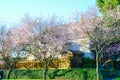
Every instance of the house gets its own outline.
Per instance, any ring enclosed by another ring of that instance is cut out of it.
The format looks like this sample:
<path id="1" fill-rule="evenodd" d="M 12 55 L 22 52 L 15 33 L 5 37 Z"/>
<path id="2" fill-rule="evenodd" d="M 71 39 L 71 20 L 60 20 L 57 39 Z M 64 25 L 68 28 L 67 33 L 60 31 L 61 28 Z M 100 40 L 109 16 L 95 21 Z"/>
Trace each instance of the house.
<path id="1" fill-rule="evenodd" d="M 67 44 L 66 49 L 69 51 L 74 51 L 81 52 L 85 55 L 82 56 L 85 57 L 94 58 L 93 53 L 90 51 L 89 46 L 90 43 L 89 38 L 85 38 L 81 39 L 72 40 Z M 74 52 L 74 54 L 75 54 L 75 53 Z"/>

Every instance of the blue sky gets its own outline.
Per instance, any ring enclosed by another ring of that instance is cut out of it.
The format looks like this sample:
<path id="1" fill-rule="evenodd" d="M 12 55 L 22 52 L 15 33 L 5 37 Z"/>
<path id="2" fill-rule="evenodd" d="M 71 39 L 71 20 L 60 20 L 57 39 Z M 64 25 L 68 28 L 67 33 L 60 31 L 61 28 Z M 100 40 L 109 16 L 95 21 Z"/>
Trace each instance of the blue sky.
<path id="1" fill-rule="evenodd" d="M 0 22 L 4 22 L 8 24 L 10 23 L 14 23 L 20 20 L 25 14 L 29 14 L 29 15 L 34 17 L 37 16 L 42 16 L 47 17 L 52 15 L 53 14 L 54 14 L 59 17 L 63 17 L 66 18 L 70 16 L 71 16 L 74 11 L 85 12 L 88 8 L 92 6 L 96 6 L 96 0 L 0 0 Z"/>

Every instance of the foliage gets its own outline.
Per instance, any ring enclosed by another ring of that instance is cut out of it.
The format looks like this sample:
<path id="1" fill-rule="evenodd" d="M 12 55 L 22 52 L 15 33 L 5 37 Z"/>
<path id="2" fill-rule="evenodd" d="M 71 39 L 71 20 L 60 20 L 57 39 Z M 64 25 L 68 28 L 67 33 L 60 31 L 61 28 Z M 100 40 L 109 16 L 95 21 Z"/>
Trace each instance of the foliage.
<path id="1" fill-rule="evenodd" d="M 115 80 L 120 80 L 120 78 L 115 78 Z"/>
<path id="2" fill-rule="evenodd" d="M 97 0 L 97 4 L 101 12 L 105 14 L 108 10 L 112 10 L 119 6 L 120 4 L 120 0 Z"/>
<path id="3" fill-rule="evenodd" d="M 102 76 L 105 78 L 112 77 L 110 78 L 114 77 L 117 77 L 116 72 L 114 68 L 109 68 L 111 69 L 102 69 Z M 107 75 L 106 76 L 106 74 L 107 74 Z"/>
<path id="4" fill-rule="evenodd" d="M 33 68 L 44 68 L 44 63 L 43 59 L 39 60 L 31 60 L 33 61 L 21 60 L 20 62 L 16 63 L 16 69 L 20 69 Z M 63 58 L 59 59 L 53 59 L 50 63 L 48 67 L 49 68 L 65 68 L 65 69 L 70 67 L 71 63 L 70 65 L 70 59 L 68 58 Z"/>
<path id="5" fill-rule="evenodd" d="M 84 75 L 88 76 L 87 77 L 87 79 L 92 80 L 96 80 L 96 76 L 95 69 L 93 69 L 87 68 L 89 69 L 82 68 L 79 68 L 75 69 L 51 69 L 49 70 L 47 75 L 47 79 L 70 79 L 74 80 L 72 79 L 79 80 L 84 78 Z M 14 79 L 42 79 L 43 78 L 42 75 L 44 70 L 42 69 L 29 69 L 25 70 L 27 69 L 23 69 L 21 70 L 14 70 L 12 73 L 11 78 Z"/>
<path id="6" fill-rule="evenodd" d="M 5 61 L 6 67 L 6 68 L 8 72 L 6 75 L 7 75 L 7 78 L 10 78 L 10 75 L 14 68 L 15 68 L 15 64 L 18 63 L 16 62 L 22 59 L 20 57 L 23 55 L 21 51 L 23 50 L 23 46 L 21 41 L 21 45 L 19 44 L 14 43 L 16 42 L 16 40 L 15 39 L 20 37 L 16 36 L 18 37 L 13 36 L 16 35 L 11 33 L 13 31 L 9 30 L 7 32 L 7 30 L 3 25 L 0 29 L 0 55 L 2 56 L 4 63 Z M 17 39 L 17 42 L 20 42 L 20 38 L 18 41 Z"/>
<path id="7" fill-rule="evenodd" d="M 83 62 L 82 67 L 85 68 L 94 68 L 95 66 L 94 59 L 93 59 L 86 57 L 87 58 L 83 58 L 83 60 L 82 64 Z"/>
<path id="8" fill-rule="evenodd" d="M 111 10 L 107 11 L 106 15 L 104 16 L 102 21 L 103 23 L 101 24 L 105 24 L 102 26 L 107 27 L 113 27 L 113 28 L 117 26 L 119 26 L 120 22 L 120 9 L 113 9 L 115 10 Z"/>
<path id="9" fill-rule="evenodd" d="M 79 71 L 77 68 L 76 70 L 70 69 L 63 71 L 65 70 L 57 70 L 53 71 L 50 73 L 48 69 L 49 69 L 48 65 L 49 67 L 50 62 L 64 50 L 64 44 L 68 41 L 70 41 L 69 38 L 76 39 L 84 38 L 89 37 L 90 43 L 90 49 L 95 52 L 96 66 L 97 77 L 99 77 L 100 59 L 104 56 L 103 54 L 104 52 L 109 50 L 108 47 L 111 43 L 115 42 L 120 41 L 120 19 L 120 15 L 119 10 L 115 10 L 108 13 L 106 14 L 109 14 L 106 18 L 98 17 L 97 13 L 94 11 L 87 12 L 87 13 L 81 16 L 80 21 L 76 22 L 72 22 L 68 25 L 66 25 L 58 24 L 54 18 L 54 17 L 48 21 L 44 21 L 36 19 L 35 20 L 31 18 L 29 19 L 27 19 L 21 24 L 17 27 L 13 29 L 10 30 L 9 29 L 7 35 L 6 32 L 4 37 L 4 29 L 1 29 L 0 34 L 0 54 L 2 54 L 2 56 L 7 65 L 9 70 L 11 70 L 11 74 L 14 67 L 13 65 L 18 61 L 16 60 L 22 59 L 19 57 L 27 57 L 27 55 L 23 55 L 25 52 L 25 54 L 29 53 L 34 55 L 35 56 L 37 60 L 39 60 L 43 59 L 44 61 L 45 67 L 44 65 L 44 72 L 43 71 L 43 70 L 38 70 L 39 72 L 40 73 L 36 72 L 34 73 L 37 79 L 37 76 L 39 73 L 39 77 L 38 78 L 42 78 L 42 75 L 40 74 L 44 73 L 44 79 L 45 78 L 46 78 L 47 71 L 48 73 L 47 78 L 55 78 L 56 75 L 53 75 L 59 72 L 62 72 L 59 74 L 57 74 L 57 77 L 62 76 L 62 78 L 66 78 L 70 76 L 73 78 L 82 78 L 80 77 L 83 75 L 78 72 L 85 73 L 91 71 L 85 70 Z M 28 73 L 30 76 L 31 79 L 32 73 L 30 70 L 25 70 L 25 73 L 24 71 L 20 73 L 19 72 L 21 71 L 15 71 L 12 73 L 19 73 L 23 79 L 24 78 L 28 78 L 30 77 L 28 76 L 22 76 Z M 74 74 L 79 74 L 79 77 L 77 75 L 66 74 L 72 71 L 75 71 Z M 87 64 L 89 65 L 84 64 L 83 66 L 87 66 L 87 67 L 91 66 L 91 63 Z M 86 77 L 91 76 L 92 72 L 91 72 L 89 76 L 89 73 Z M 88 58 L 83 61 L 88 62 Z M 13 74 L 16 75 L 18 78 L 18 75 L 17 74 Z M 14 56 L 16 58 L 13 58 L 13 54 Z M 116 4 L 116 1 L 115 3 L 112 4 Z M 65 27 L 68 26 L 70 27 Z M 104 0 L 100 0 L 102 1 Z"/>
<path id="10" fill-rule="evenodd" d="M 71 68 L 81 68 L 82 64 L 82 58 L 78 57 L 74 57 L 70 59 L 70 64 Z"/>
<path id="11" fill-rule="evenodd" d="M 58 57 L 63 50 L 63 45 L 66 43 L 67 39 L 67 29 L 64 27 L 59 26 L 59 24 L 53 24 L 55 23 L 54 18 L 52 20 L 51 18 L 48 22 L 48 24 L 45 23 L 36 19 L 37 20 L 33 20 L 33 24 L 30 25 L 30 29 L 31 28 L 28 32 L 31 34 L 29 36 L 29 34 L 26 36 L 31 38 L 27 40 L 31 43 L 27 44 L 27 48 L 26 48 L 28 52 L 29 53 L 34 55 L 36 59 L 40 60 L 43 59 L 44 65 L 44 80 L 46 80 L 46 75 L 49 67 L 48 67 L 53 59 L 56 57 Z M 26 26 L 25 30 L 28 30 Z"/>
<path id="12" fill-rule="evenodd" d="M 114 11 L 110 11 L 112 12 L 108 14 L 111 16 L 107 16 L 112 19 L 111 23 L 110 21 L 110 25 L 109 22 L 105 20 L 107 19 L 102 18 L 99 22 L 97 26 L 96 24 L 93 29 L 94 30 L 88 31 L 87 31 L 90 41 L 90 48 L 93 52 L 94 50 L 96 62 L 96 70 L 97 68 L 96 72 L 98 73 L 98 78 L 99 78 L 101 66 L 102 65 L 100 61 L 102 57 L 105 57 L 103 54 L 105 50 L 111 43 L 120 41 L 120 37 L 119 39 L 120 33 L 119 35 L 120 30 L 120 26 L 118 25 L 119 23 L 119 19 L 117 18 L 116 17 L 115 15 L 119 15 L 119 10 L 116 14 Z M 106 27 L 106 23 L 108 23 L 108 25 L 109 23 L 109 27 Z M 116 54 L 114 52 L 111 54 L 113 54 L 112 56 Z M 108 58 L 109 60 L 111 59 L 109 58 Z M 118 17 L 120 17 L 120 16 L 117 16 Z"/>

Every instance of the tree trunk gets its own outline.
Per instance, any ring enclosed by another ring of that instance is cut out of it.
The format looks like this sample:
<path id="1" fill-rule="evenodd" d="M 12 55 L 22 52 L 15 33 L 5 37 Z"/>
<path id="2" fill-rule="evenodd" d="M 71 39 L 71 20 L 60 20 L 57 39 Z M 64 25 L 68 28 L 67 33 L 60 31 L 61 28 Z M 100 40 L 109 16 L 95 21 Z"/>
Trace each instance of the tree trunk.
<path id="1" fill-rule="evenodd" d="M 45 69 L 44 72 L 44 80 L 48 79 L 47 78 L 46 76 L 47 74 L 47 69 Z"/>
<path id="2" fill-rule="evenodd" d="M 47 80 L 47 77 L 46 77 L 48 69 L 48 63 L 49 62 L 45 61 L 44 68 L 44 75 L 43 76 L 44 80 Z"/>
<path id="3" fill-rule="evenodd" d="M 10 79 L 10 76 L 12 72 L 12 69 L 10 69 L 9 71 L 8 69 L 7 75 L 7 79 Z"/>
<path id="4" fill-rule="evenodd" d="M 100 80 L 99 75 L 99 62 L 98 53 L 96 53 L 96 68 L 97 80 Z"/>

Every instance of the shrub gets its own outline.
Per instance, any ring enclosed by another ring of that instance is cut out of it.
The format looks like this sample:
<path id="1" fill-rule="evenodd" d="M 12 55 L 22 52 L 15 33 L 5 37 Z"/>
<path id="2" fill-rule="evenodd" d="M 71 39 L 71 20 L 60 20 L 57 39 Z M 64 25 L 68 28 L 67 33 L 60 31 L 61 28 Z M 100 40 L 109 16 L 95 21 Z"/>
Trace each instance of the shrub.
<path id="1" fill-rule="evenodd" d="M 82 67 L 85 68 L 94 68 L 95 66 L 93 59 L 86 57 L 87 58 L 83 58 Z"/>
<path id="2" fill-rule="evenodd" d="M 115 69 L 113 68 L 109 69 L 102 69 L 102 76 L 106 78 L 109 77 L 115 77 L 116 76 L 115 73 Z M 107 74 L 107 75 L 106 76 L 106 74 Z"/>
<path id="3" fill-rule="evenodd" d="M 89 69 L 79 68 L 75 68 L 73 69 L 50 69 L 47 74 L 47 79 L 66 79 L 75 80 L 73 79 L 78 80 L 83 80 L 83 78 L 87 77 L 87 79 L 91 80 L 95 80 L 96 78 L 96 74 L 95 69 Z M 45 70 L 41 69 L 23 69 L 19 70 L 17 69 L 12 72 L 11 77 L 13 79 L 42 79 L 43 77 L 43 71 Z M 5 76 L 4 77 L 5 79 Z"/>
<path id="4" fill-rule="evenodd" d="M 116 70 L 113 68 L 109 69 L 102 69 L 101 73 L 102 71 L 102 76 L 105 78 L 112 77 L 110 78 L 117 77 L 115 78 L 120 78 L 120 70 Z M 106 74 L 107 74 L 107 75 L 106 76 Z"/>

